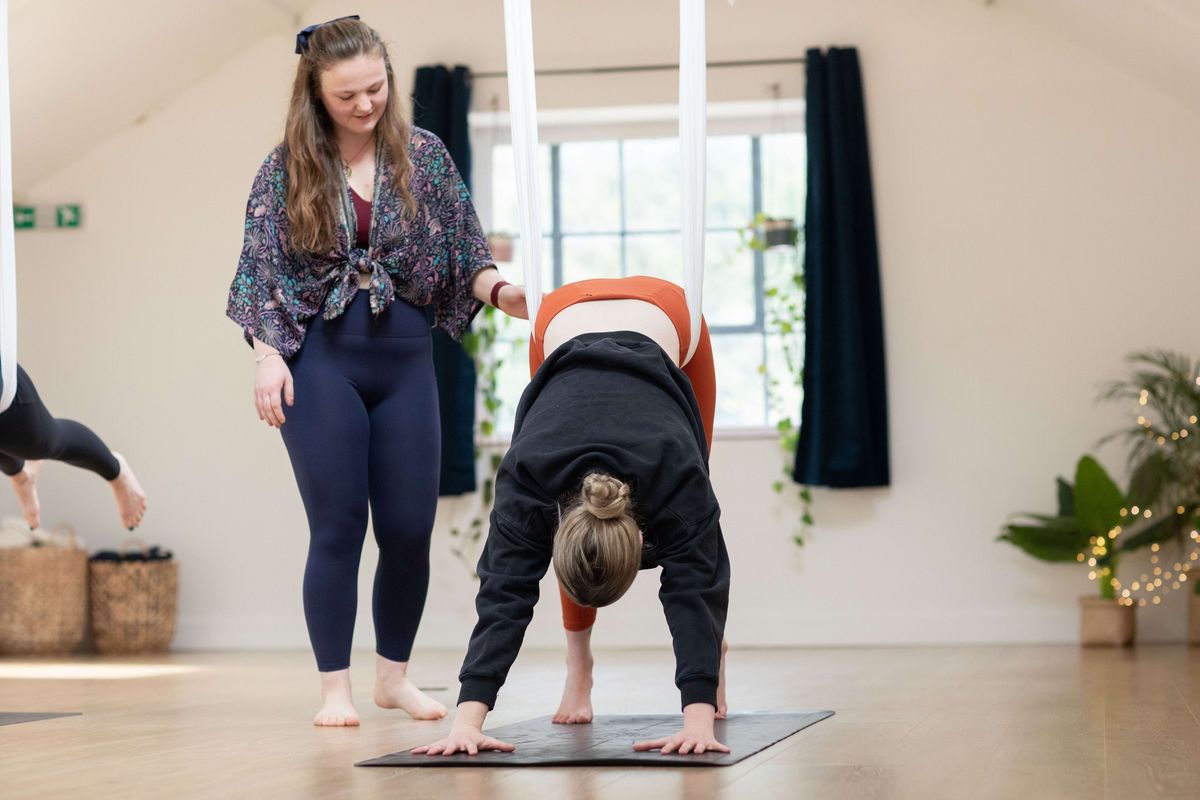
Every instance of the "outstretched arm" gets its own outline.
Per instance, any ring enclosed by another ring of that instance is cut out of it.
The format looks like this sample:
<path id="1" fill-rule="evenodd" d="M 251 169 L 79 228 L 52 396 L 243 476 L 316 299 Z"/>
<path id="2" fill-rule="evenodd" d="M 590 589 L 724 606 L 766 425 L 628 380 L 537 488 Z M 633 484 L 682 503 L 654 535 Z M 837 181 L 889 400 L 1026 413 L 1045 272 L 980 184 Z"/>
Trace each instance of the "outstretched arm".
<path id="1" fill-rule="evenodd" d="M 728 558 L 719 524 L 719 510 L 715 510 L 708 519 L 693 527 L 690 534 L 682 527 L 677 539 L 659 556 L 662 569 L 660 597 L 671 633 L 677 662 L 676 683 L 681 693 L 684 721 L 681 731 L 672 737 L 634 744 L 637 750 L 662 749 L 663 753 L 698 753 L 710 750 L 728 751 L 714 736 L 720 668 L 720 653 L 727 611 L 730 572 Z"/>
<path id="2" fill-rule="evenodd" d="M 528 309 L 526 301 L 525 287 L 505 282 L 498 292 L 496 307 L 509 316 L 521 319 L 528 319 Z M 472 291 L 474 297 L 484 303 L 491 304 L 491 294 L 494 286 L 504 280 L 497 268 L 480 270 L 473 278 Z"/>
<path id="3" fill-rule="evenodd" d="M 450 734 L 429 745 L 415 749 L 414 753 L 445 756 L 461 751 L 473 755 L 484 749 L 511 751 L 514 746 L 483 735 L 482 725 L 517 655 L 539 594 L 539 583 L 548 568 L 550 556 L 548 543 L 528 535 L 529 525 L 520 527 L 493 510 L 489 535 L 477 567 L 480 583 L 476 604 L 478 618 L 460 676 L 461 687 L 458 708 Z"/>

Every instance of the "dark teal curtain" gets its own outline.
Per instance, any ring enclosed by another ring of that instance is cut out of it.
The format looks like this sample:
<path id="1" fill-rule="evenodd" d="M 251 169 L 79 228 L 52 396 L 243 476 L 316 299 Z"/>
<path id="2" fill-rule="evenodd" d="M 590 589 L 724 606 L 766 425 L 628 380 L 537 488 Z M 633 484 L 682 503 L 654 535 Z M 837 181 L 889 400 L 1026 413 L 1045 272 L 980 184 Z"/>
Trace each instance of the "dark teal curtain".
<path id="1" fill-rule="evenodd" d="M 806 119 L 808 158 L 808 185 L 805 227 L 805 361 L 800 431 L 793 476 L 799 484 L 835 487 L 874 487 L 890 485 L 887 401 L 882 304 L 870 165 L 859 59 L 855 48 L 831 48 L 826 55 L 814 48 L 807 51 Z"/>
<path id="2" fill-rule="evenodd" d="M 440 495 L 454 495 L 472 492 L 476 489 L 474 441 L 476 376 L 473 360 L 462 347 L 438 328 L 433 330 L 433 357 L 439 393 L 442 447 L 440 485 Z M 416 70 L 412 102 L 414 124 L 437 135 L 447 147 L 458 170 L 469 189 L 471 185 L 471 157 L 467 116 L 470 103 L 470 76 L 468 68 L 458 65 L 452 70 L 440 65 L 420 67 Z"/>

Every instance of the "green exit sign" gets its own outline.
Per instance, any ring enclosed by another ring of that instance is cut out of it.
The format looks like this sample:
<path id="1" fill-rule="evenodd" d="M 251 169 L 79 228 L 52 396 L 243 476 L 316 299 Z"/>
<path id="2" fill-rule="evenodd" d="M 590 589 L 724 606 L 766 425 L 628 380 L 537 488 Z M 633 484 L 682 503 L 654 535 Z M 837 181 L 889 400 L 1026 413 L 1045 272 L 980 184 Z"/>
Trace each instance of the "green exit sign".
<path id="1" fill-rule="evenodd" d="M 52 205 L 13 205 L 14 228 L 20 230 L 28 230 L 41 228 L 76 229 L 82 226 L 82 204 L 71 203 Z"/>
<path id="2" fill-rule="evenodd" d="M 56 206 L 56 226 L 59 228 L 76 228 L 80 227 L 82 217 L 81 206 L 78 204 L 61 204 Z"/>

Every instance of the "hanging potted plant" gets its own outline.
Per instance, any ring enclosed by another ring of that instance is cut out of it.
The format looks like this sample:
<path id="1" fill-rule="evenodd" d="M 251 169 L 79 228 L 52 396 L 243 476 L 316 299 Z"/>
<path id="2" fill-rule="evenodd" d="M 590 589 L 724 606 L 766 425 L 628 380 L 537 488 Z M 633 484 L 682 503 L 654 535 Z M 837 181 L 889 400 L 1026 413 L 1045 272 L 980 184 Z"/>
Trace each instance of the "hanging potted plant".
<path id="1" fill-rule="evenodd" d="M 506 232 L 500 231 L 487 234 L 487 240 L 495 263 L 508 263 L 512 261 L 514 249 L 514 240 L 512 235 Z"/>
<path id="2" fill-rule="evenodd" d="M 761 224 L 762 236 L 768 249 L 773 249 L 796 246 L 798 237 L 798 230 L 793 218 L 768 218 Z"/>
<path id="3" fill-rule="evenodd" d="M 764 251 L 796 247 L 799 239 L 799 230 L 793 218 L 787 217 L 776 218 L 759 211 L 748 225 L 743 227 L 742 234 L 743 242 L 752 249 Z"/>
<path id="4" fill-rule="evenodd" d="M 771 247 L 765 226 L 768 221 L 792 222 L 789 220 L 773 220 L 761 212 L 756 214 L 753 221 L 739 230 L 741 245 L 753 251 L 765 252 L 771 249 L 792 249 L 793 267 L 774 285 L 769 285 L 764 291 L 767 328 L 770 335 L 778 338 L 786 372 L 779 375 L 768 375 L 768 391 L 774 394 L 786 381 L 796 387 L 802 387 L 804 334 L 804 277 L 799 246 L 799 232 L 793 225 L 785 247 Z M 808 485 L 795 486 L 792 477 L 792 469 L 799 436 L 799 429 L 794 410 L 782 410 L 776 426 L 784 459 L 781 464 L 781 473 L 772 484 L 775 493 L 783 494 L 788 487 L 795 487 L 800 512 L 791 536 L 795 545 L 802 548 L 814 524 L 812 510 L 813 494 Z M 759 374 L 767 374 L 766 362 L 759 364 Z"/>
<path id="5" fill-rule="evenodd" d="M 1133 642 L 1136 628 L 1135 607 L 1160 604 L 1164 585 L 1185 583 L 1192 568 L 1190 562 L 1176 563 L 1172 570 L 1157 566 L 1160 543 L 1174 536 L 1177 513 L 1155 520 L 1148 510 L 1129 505 L 1123 493 L 1095 459 L 1086 455 L 1078 462 L 1074 485 L 1058 478 L 1058 513 L 1054 515 L 1022 513 L 1005 525 L 998 540 L 1008 541 L 1036 558 L 1051 562 L 1072 561 L 1085 563 L 1089 570 L 1089 578 L 1098 583 L 1099 597 L 1081 597 L 1081 641 L 1082 645 L 1127 646 Z M 1121 555 L 1144 547 L 1151 547 L 1155 576 L 1143 575 L 1125 587 L 1116 575 Z"/>

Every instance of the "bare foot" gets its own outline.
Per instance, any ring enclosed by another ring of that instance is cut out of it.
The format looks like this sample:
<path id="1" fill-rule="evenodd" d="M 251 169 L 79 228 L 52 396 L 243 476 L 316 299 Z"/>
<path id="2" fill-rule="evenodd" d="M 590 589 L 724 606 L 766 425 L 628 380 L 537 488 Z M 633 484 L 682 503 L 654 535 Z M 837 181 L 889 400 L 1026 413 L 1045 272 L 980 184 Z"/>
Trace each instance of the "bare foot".
<path id="1" fill-rule="evenodd" d="M 120 517 L 124 525 L 131 530 L 140 524 L 147 507 L 146 497 L 141 487 L 124 456 L 114 452 L 113 454 L 120 464 L 120 472 L 117 478 L 110 482 L 115 495 Z"/>
<path id="2" fill-rule="evenodd" d="M 21 472 L 11 477 L 11 481 L 21 507 L 24 518 L 31 529 L 38 529 L 40 522 L 40 505 L 37 494 L 36 486 L 42 466 L 42 461 L 26 461 Z"/>
<path id="3" fill-rule="evenodd" d="M 331 727 L 352 727 L 361 724 L 353 705 L 349 673 L 347 669 L 338 671 L 320 673 L 323 703 L 313 720 L 314 726 Z"/>
<path id="4" fill-rule="evenodd" d="M 447 713 L 446 707 L 441 703 L 429 697 L 419 690 L 407 677 L 407 662 L 392 661 L 377 654 L 377 677 L 375 689 L 375 704 L 381 708 L 402 710 L 415 720 L 441 720 Z"/>
<path id="5" fill-rule="evenodd" d="M 727 719 L 726 683 L 725 669 L 726 663 L 726 655 L 728 651 L 728 645 L 727 641 L 723 639 L 721 644 L 720 657 L 719 680 L 717 695 L 717 706 L 716 719 Z"/>
<path id="6" fill-rule="evenodd" d="M 592 721 L 592 670 L 588 670 L 587 674 L 581 674 L 569 668 L 566 672 L 566 681 L 563 687 L 563 700 L 558 705 L 558 711 L 554 712 L 554 722 L 561 724 L 586 724 Z"/>
<path id="7" fill-rule="evenodd" d="M 581 631 L 565 631 L 567 650 L 566 658 L 567 674 L 562 699 L 558 710 L 552 718 L 553 722 L 559 724 L 588 724 L 592 722 L 593 712 L 591 701 L 592 678 L 594 661 L 590 645 L 591 627 Z"/>

